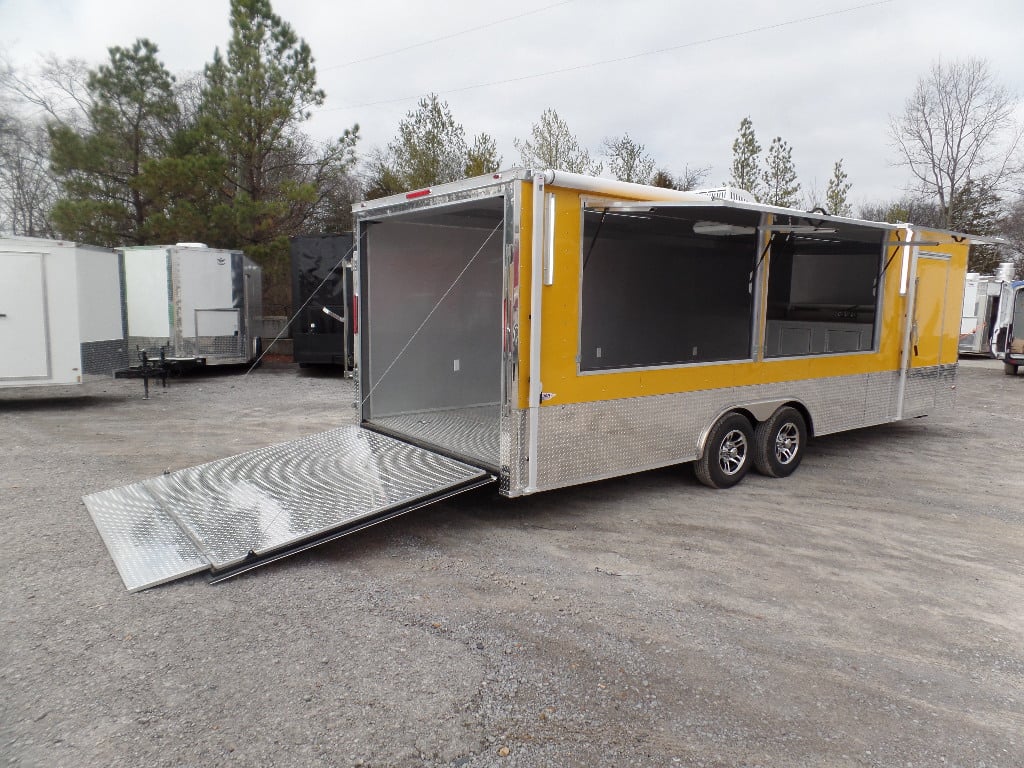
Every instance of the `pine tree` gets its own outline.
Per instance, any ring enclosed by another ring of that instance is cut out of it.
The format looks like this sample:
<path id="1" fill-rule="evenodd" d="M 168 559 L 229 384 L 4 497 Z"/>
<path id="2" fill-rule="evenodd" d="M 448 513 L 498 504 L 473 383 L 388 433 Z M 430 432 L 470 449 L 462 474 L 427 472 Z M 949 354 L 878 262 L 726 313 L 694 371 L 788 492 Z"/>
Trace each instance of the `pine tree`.
<path id="1" fill-rule="evenodd" d="M 742 118 L 738 134 L 732 145 L 733 159 L 731 169 L 731 177 L 727 184 L 749 192 L 757 199 L 761 200 L 761 179 L 759 167 L 759 159 L 762 149 L 756 138 L 750 116 Z"/>
<path id="2" fill-rule="evenodd" d="M 767 155 L 765 169 L 762 175 L 763 193 L 759 199 L 766 204 L 784 207 L 796 207 L 799 203 L 800 186 L 792 158 L 792 148 L 780 137 L 775 137 L 772 141 Z"/>
<path id="3" fill-rule="evenodd" d="M 269 304 L 288 305 L 288 236 L 301 231 L 315 221 L 327 198 L 319 182 L 348 172 L 354 160 L 354 148 L 358 139 L 358 125 L 344 131 L 338 139 L 317 146 L 299 128 L 324 101 L 324 92 L 316 86 L 316 72 L 310 48 L 287 23 L 274 13 L 269 0 L 230 0 L 231 37 L 224 57 L 218 49 L 205 70 L 194 138 L 195 150 L 204 156 L 207 170 L 219 161 L 224 164 L 215 193 L 216 202 L 206 216 L 211 225 L 211 244 L 243 248 L 264 266 L 265 299 Z"/>
<path id="4" fill-rule="evenodd" d="M 416 110 L 410 111 L 399 124 L 397 137 L 388 146 L 392 167 L 402 187 L 412 189 L 453 181 L 462 178 L 466 170 L 468 149 L 463 126 L 456 122 L 446 102 L 440 100 L 436 94 L 429 94 L 419 100 Z"/>
<path id="5" fill-rule="evenodd" d="M 834 165 L 832 176 L 829 180 L 826 192 L 825 203 L 826 210 L 830 213 L 837 216 L 849 216 L 852 210 L 848 200 L 848 194 L 852 186 L 848 181 L 848 176 L 843 167 L 843 160 L 839 159 Z"/>
<path id="6" fill-rule="evenodd" d="M 66 123 L 52 123 L 50 129 L 52 169 L 62 188 L 61 198 L 54 206 L 52 216 L 55 228 L 66 237 L 102 245 L 143 244 L 150 241 L 150 218 L 158 208 L 145 178 L 150 162 L 161 157 L 166 150 L 178 111 L 173 92 L 173 78 L 157 58 L 157 45 L 140 38 L 131 48 L 113 47 L 109 49 L 109 62 L 88 73 L 87 87 L 91 99 L 83 130 Z"/>
<path id="7" fill-rule="evenodd" d="M 496 142 L 489 134 L 481 133 L 476 136 L 467 153 L 465 169 L 465 176 L 470 177 L 493 173 L 500 169 L 501 157 L 497 152 Z"/>

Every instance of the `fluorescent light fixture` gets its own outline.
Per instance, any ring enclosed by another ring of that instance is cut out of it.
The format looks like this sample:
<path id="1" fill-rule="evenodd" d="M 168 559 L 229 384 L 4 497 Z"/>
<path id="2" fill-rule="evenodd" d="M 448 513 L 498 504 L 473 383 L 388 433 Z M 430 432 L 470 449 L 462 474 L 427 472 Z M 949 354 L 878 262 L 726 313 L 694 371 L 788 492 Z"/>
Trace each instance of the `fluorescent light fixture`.
<path id="1" fill-rule="evenodd" d="M 730 236 L 754 234 L 757 228 L 750 226 L 742 226 L 720 222 L 708 221 L 698 221 L 693 224 L 693 231 L 695 234 L 716 236 Z"/>

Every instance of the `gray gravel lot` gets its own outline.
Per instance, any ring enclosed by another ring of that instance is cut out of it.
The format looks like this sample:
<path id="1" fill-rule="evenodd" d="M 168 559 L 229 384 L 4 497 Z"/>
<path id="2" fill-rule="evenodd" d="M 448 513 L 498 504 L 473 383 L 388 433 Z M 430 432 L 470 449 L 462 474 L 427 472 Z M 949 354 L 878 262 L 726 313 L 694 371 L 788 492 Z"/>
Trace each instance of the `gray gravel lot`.
<path id="1" fill-rule="evenodd" d="M 1001 766 L 1024 766 L 1024 376 L 1009 378 L 988 360 L 962 366 L 957 413 L 817 439 L 796 476 L 780 481 L 753 476 L 729 492 L 705 489 L 685 466 L 514 500 L 481 490 L 213 587 L 197 576 L 134 595 L 126 593 L 80 496 L 353 421 L 351 383 L 289 366 L 267 366 L 248 376 L 221 372 L 175 381 L 143 402 L 140 382 L 109 382 L 64 392 L 0 393 L 0 575 L 0 764 L 23 766 Z"/>

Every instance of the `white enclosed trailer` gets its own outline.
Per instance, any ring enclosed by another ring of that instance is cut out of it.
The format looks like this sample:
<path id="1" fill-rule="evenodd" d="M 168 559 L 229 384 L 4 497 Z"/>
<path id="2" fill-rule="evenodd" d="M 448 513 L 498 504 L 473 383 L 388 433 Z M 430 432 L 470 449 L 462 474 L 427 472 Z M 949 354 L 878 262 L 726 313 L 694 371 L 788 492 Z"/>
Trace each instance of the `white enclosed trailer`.
<path id="1" fill-rule="evenodd" d="M 123 264 L 126 335 L 130 352 L 136 359 L 143 350 L 154 360 L 163 354 L 166 361 L 202 365 L 245 364 L 258 357 L 261 347 L 259 326 L 262 316 L 262 280 L 260 267 L 239 251 L 208 248 L 202 245 L 180 244 L 172 246 L 142 246 L 119 249 Z"/>
<path id="2" fill-rule="evenodd" d="M 0 388 L 14 387 L 79 384 L 89 376 L 111 376 L 114 370 L 128 362 L 121 308 L 121 283 L 117 256 L 113 250 L 54 240 L 22 237 L 0 237 Z"/>

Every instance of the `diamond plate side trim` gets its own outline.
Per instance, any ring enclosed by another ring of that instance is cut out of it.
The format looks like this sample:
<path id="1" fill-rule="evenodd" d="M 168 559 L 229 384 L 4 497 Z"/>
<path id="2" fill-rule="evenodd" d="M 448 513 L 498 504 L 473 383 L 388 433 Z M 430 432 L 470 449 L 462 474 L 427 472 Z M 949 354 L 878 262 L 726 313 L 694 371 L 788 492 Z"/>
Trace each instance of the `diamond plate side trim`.
<path id="1" fill-rule="evenodd" d="M 879 373 L 805 380 L 558 406 L 541 407 L 538 458 L 538 490 L 546 490 L 694 460 L 698 455 L 701 435 L 721 412 L 752 403 L 775 400 L 796 400 L 804 403 L 811 415 L 816 436 L 888 422 L 896 418 L 899 372 L 891 371 Z M 916 369 L 909 374 L 904 417 L 940 412 L 951 406 L 956 365 Z M 509 495 L 518 495 L 513 466 Z"/>
<path id="2" fill-rule="evenodd" d="M 357 426 L 348 426 L 182 470 L 135 484 L 89 495 L 84 500 L 129 590 L 138 590 L 211 567 L 218 570 L 239 564 L 252 554 L 258 557 L 404 506 L 487 475 L 485 471 Z"/>
<path id="3" fill-rule="evenodd" d="M 82 376 L 96 376 L 111 377 L 116 369 L 126 367 L 128 363 L 127 345 L 122 338 L 102 341 L 82 342 L 80 346 Z"/>
<path id="4" fill-rule="evenodd" d="M 957 365 L 944 365 L 911 369 L 908 373 L 905 393 L 904 418 L 908 418 L 946 411 L 952 408 L 955 403 L 955 392 L 954 387 L 957 369 Z"/>

